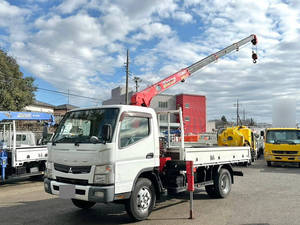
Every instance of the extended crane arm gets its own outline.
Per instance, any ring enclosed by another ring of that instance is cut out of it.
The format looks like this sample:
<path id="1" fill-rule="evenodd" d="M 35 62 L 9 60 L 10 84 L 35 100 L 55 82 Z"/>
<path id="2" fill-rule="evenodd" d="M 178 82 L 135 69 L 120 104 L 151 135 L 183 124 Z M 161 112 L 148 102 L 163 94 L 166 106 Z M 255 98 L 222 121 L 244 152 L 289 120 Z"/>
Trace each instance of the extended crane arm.
<path id="1" fill-rule="evenodd" d="M 182 82 L 193 73 L 204 67 L 209 64 L 215 61 L 219 58 L 233 51 L 234 50 L 238 50 L 240 46 L 242 46 L 251 41 L 253 45 L 257 45 L 257 40 L 256 35 L 253 34 L 248 37 L 243 39 L 238 42 L 231 45 L 195 63 L 188 67 L 183 69 L 156 83 L 139 92 L 135 93 L 131 98 L 131 104 L 133 105 L 144 106 L 149 107 L 152 98 L 181 81 Z M 255 64 L 257 56 L 253 51 L 252 57 Z"/>

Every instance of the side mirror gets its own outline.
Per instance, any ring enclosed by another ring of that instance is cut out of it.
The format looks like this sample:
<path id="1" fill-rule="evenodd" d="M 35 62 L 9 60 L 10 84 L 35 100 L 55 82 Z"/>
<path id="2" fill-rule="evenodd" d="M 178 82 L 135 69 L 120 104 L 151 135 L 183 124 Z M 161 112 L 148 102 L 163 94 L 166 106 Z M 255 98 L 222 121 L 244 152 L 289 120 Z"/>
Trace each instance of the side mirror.
<path id="1" fill-rule="evenodd" d="M 97 136 L 91 136 L 90 138 L 90 142 L 94 144 L 100 143 L 99 142 L 99 140 Z"/>
<path id="2" fill-rule="evenodd" d="M 110 140 L 111 140 L 112 136 L 112 128 L 111 124 L 104 124 L 102 128 L 102 138 L 105 143 Z"/>
<path id="3" fill-rule="evenodd" d="M 46 124 L 45 124 L 43 128 L 43 132 L 42 135 L 43 139 L 46 139 L 48 136 L 48 128 Z"/>
<path id="4" fill-rule="evenodd" d="M 261 131 L 260 134 L 263 138 L 264 136 L 264 131 Z"/>

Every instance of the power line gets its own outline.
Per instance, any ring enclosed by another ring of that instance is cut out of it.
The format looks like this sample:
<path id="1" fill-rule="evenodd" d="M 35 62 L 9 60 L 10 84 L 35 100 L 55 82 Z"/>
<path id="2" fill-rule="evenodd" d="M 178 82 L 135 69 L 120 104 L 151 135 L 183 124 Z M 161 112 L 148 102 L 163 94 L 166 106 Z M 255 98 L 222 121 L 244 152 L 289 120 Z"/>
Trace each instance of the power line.
<path id="1" fill-rule="evenodd" d="M 45 88 L 36 87 L 37 89 L 50 92 L 61 94 L 68 96 L 78 97 L 83 98 L 99 101 L 101 101 L 101 99 L 89 97 L 81 95 L 75 94 L 70 94 L 69 90 L 68 88 L 68 92 L 58 91 L 53 90 Z M 11 81 L 4 80 L 0 80 L 0 82 L 6 83 L 10 83 Z M 19 78 L 11 77 L 8 78 L 10 79 L 19 80 Z M 5 74 L 1 71 L 0 71 L 3 75 L 0 75 L 0 77 L 7 78 L 4 76 Z M 23 79 L 22 77 L 21 79 Z"/>
<path id="2" fill-rule="evenodd" d="M 41 88 L 37 87 L 37 89 L 51 92 L 56 93 L 63 94 L 68 96 L 69 94 L 69 96 L 78 97 L 89 99 L 94 100 L 100 101 L 99 100 L 101 101 L 101 99 L 94 98 L 80 95 L 75 94 L 71 94 L 68 92 L 57 91 L 49 89 L 43 88 Z"/>

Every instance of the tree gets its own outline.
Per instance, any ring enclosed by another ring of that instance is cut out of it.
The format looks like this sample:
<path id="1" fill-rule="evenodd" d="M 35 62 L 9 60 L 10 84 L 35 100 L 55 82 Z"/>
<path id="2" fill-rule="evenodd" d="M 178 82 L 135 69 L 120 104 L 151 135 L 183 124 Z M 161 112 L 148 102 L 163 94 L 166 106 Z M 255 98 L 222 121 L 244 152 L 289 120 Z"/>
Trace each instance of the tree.
<path id="1" fill-rule="evenodd" d="M 8 56 L 6 52 L 0 50 L 0 110 L 5 111 L 18 111 L 22 110 L 25 106 L 30 105 L 34 100 L 34 91 L 36 91 L 36 88 L 33 83 L 35 78 L 29 77 L 23 77 L 23 73 L 20 71 L 19 66 L 14 58 L 10 56 Z"/>

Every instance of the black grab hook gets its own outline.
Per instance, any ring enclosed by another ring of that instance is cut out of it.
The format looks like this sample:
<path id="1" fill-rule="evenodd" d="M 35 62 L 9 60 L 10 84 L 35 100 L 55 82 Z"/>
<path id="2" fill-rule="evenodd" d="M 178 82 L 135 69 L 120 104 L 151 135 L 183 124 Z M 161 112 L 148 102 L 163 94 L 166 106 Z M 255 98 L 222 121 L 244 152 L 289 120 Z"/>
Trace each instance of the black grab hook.
<path id="1" fill-rule="evenodd" d="M 253 51 L 252 50 L 252 55 L 253 63 L 256 63 L 258 58 L 257 54 Z"/>

